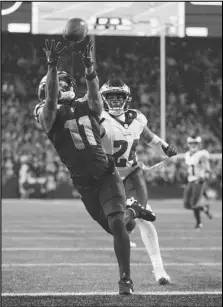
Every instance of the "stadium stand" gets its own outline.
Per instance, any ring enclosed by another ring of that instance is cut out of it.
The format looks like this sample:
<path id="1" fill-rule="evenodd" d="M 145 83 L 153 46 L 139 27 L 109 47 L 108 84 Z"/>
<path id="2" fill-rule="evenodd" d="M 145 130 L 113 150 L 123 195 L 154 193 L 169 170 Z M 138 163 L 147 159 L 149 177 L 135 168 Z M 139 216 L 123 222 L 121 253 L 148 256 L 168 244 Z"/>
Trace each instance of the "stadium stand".
<path id="1" fill-rule="evenodd" d="M 54 192 L 64 185 L 70 185 L 70 190 L 66 195 L 70 197 L 76 197 L 78 193 L 72 189 L 67 171 L 61 164 L 50 143 L 43 132 L 33 118 L 33 110 L 37 100 L 37 92 L 39 81 L 46 72 L 45 57 L 41 49 L 44 43 L 45 36 L 41 35 L 32 36 L 27 34 L 2 34 L 2 42 L 2 95 L 2 179 L 4 187 L 9 187 L 14 184 L 20 197 L 54 197 Z M 166 119 L 166 128 L 167 140 L 177 145 L 181 154 L 186 151 L 186 136 L 193 132 L 200 134 L 204 141 L 204 147 L 210 152 L 219 156 L 222 150 L 221 140 L 222 76 L 222 66 L 221 39 L 201 38 L 167 38 L 166 74 Z M 148 120 L 148 125 L 152 131 L 160 135 L 160 81 L 159 38 L 104 37 L 100 36 L 96 39 L 96 65 L 101 85 L 105 82 L 107 78 L 115 75 L 123 79 L 131 87 L 133 100 L 132 107 L 139 109 L 144 113 Z M 153 186 L 164 186 L 182 185 L 185 180 L 186 171 L 182 158 L 170 163 L 146 176 L 148 183 Z M 84 90 L 83 69 L 70 45 L 67 55 L 63 57 L 59 68 L 65 70 L 69 67 L 69 71 L 77 80 L 81 94 Z M 153 165 L 156 158 L 152 152 L 141 144 L 138 149 L 139 158 L 148 165 Z M 221 182 L 221 166 L 222 160 L 213 155 L 212 164 L 212 183 Z M 54 36 L 58 40 L 62 39 L 58 36 Z"/>

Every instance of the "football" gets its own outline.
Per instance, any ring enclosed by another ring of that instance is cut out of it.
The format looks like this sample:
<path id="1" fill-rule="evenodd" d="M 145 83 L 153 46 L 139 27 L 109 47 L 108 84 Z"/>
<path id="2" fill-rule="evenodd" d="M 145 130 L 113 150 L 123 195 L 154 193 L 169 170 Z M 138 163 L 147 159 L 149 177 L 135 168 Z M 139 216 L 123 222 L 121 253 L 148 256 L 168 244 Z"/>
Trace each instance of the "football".
<path id="1" fill-rule="evenodd" d="M 65 26 L 63 32 L 63 36 L 65 40 L 77 43 L 83 41 L 83 40 L 87 35 L 88 31 L 88 27 L 85 21 L 79 18 L 75 18 L 68 20 L 68 21 Z"/>

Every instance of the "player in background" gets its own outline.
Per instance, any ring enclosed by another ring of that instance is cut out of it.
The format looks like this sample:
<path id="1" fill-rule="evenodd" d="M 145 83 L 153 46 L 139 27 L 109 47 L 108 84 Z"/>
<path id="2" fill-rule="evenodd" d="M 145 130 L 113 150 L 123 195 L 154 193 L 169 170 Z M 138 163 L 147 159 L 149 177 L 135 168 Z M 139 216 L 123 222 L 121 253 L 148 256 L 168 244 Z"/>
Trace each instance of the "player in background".
<path id="1" fill-rule="evenodd" d="M 128 86 L 118 79 L 113 79 L 104 84 L 100 90 L 104 103 L 104 110 L 101 121 L 102 125 L 102 144 L 106 152 L 112 154 L 115 159 L 116 166 L 123 180 L 127 197 L 135 197 L 142 206 L 151 210 L 148 200 L 148 192 L 143 170 L 140 163 L 137 159 L 136 151 L 140 138 L 146 144 L 154 148 L 157 154 L 161 156 L 163 160 L 177 154 L 177 150 L 173 145 L 169 145 L 152 132 L 147 126 L 147 120 L 141 112 L 133 109 L 129 109 L 129 104 L 131 100 L 131 94 Z M 139 227 L 142 240 L 150 257 L 152 264 L 156 281 L 162 284 L 167 284 L 171 281 L 164 268 L 159 246 L 158 236 L 154 225 L 150 222 L 137 219 L 135 221 Z"/>
<path id="2" fill-rule="evenodd" d="M 210 171 L 209 154 L 207 150 L 201 149 L 201 144 L 202 140 L 200 136 L 193 136 L 187 138 L 187 144 L 189 148 L 185 155 L 185 162 L 187 166 L 188 170 L 188 174 L 187 179 L 188 182 L 185 188 L 184 195 L 184 206 L 186 209 L 193 210 L 196 222 L 195 228 L 199 229 L 203 227 L 201 220 L 201 214 L 202 210 L 211 220 L 212 216 L 210 212 L 210 207 L 208 203 L 208 199 L 205 193 L 210 175 Z"/>
<path id="3" fill-rule="evenodd" d="M 85 67 L 85 74 L 87 86 L 87 94 L 81 99 L 75 99 L 76 91 L 76 82 L 67 72 L 57 71 L 58 60 L 66 48 L 61 48 L 61 43 L 55 44 L 54 40 L 50 43 L 46 40 L 46 47 L 44 50 L 46 55 L 48 68 L 47 74 L 40 83 L 39 90 L 39 96 L 40 102 L 35 108 L 34 112 L 36 120 L 38 121 L 54 146 L 61 160 L 69 170 L 74 185 L 80 194 L 83 202 L 90 215 L 109 233 L 113 235 L 114 241 L 114 248 L 120 271 L 119 294 L 131 294 L 133 291 L 133 285 L 130 274 L 130 242 L 128 233 L 126 229 L 126 224 L 135 218 L 144 218 L 154 222 L 155 218 L 154 213 L 139 206 L 136 201 L 132 201 L 126 209 L 126 201 L 124 187 L 121 179 L 114 165 L 113 158 L 106 155 L 101 145 L 100 126 L 100 118 L 103 106 L 102 99 L 99 90 L 99 84 L 96 72 L 94 69 L 92 57 L 92 41 L 87 42 L 83 54 L 80 50 L 79 54 Z"/>

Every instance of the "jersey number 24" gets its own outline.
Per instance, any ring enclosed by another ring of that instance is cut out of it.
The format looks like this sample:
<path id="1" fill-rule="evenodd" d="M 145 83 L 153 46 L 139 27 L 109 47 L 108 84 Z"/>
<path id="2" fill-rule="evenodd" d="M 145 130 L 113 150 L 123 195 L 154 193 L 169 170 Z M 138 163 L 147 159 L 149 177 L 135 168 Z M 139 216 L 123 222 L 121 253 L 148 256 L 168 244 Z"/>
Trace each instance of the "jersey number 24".
<path id="1" fill-rule="evenodd" d="M 136 149 L 139 143 L 139 140 L 137 139 L 136 138 L 133 142 L 128 158 L 128 160 L 125 158 L 119 158 L 123 155 L 124 155 L 128 148 L 128 142 L 124 140 L 115 140 L 114 143 L 114 148 L 120 148 L 117 152 L 113 154 L 113 156 L 115 160 L 115 165 L 118 167 L 126 167 L 127 160 L 128 161 L 133 161 L 132 166 L 137 163 L 135 152 L 136 154 Z"/>

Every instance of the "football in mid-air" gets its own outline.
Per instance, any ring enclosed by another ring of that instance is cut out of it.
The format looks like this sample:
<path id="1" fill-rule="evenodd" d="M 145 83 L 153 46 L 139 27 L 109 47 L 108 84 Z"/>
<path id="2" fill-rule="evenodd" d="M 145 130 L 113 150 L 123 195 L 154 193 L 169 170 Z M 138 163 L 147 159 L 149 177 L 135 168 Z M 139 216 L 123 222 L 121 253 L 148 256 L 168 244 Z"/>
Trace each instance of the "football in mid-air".
<path id="1" fill-rule="evenodd" d="M 88 31 L 88 27 L 85 21 L 80 18 L 73 18 L 69 20 L 68 21 L 65 26 L 63 31 L 63 35 L 64 39 L 69 41 L 77 43 L 83 41 L 84 39 L 87 35 Z"/>

